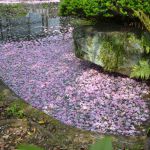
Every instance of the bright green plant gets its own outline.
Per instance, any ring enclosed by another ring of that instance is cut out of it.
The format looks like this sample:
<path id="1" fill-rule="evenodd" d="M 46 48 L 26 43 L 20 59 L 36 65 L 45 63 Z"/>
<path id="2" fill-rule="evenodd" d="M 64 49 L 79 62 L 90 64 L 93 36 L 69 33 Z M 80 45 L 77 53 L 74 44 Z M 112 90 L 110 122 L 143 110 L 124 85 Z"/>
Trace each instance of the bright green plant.
<path id="1" fill-rule="evenodd" d="M 143 59 L 140 61 L 139 62 L 137 65 L 133 66 L 132 71 L 130 76 L 133 77 L 144 79 L 149 79 L 150 77 L 150 63 L 149 59 L 150 55 L 150 37 L 148 33 L 144 33 L 141 38 L 142 39 L 140 39 L 135 43 L 140 43 L 138 44 L 142 45 L 144 51 L 142 52 L 145 56 L 143 57 L 145 58 L 143 61 Z M 130 40 L 131 41 L 133 40 L 134 41 L 133 37 L 131 37 Z"/>
<path id="2" fill-rule="evenodd" d="M 35 145 L 31 144 L 20 144 L 17 148 L 17 150 L 43 150 L 43 149 Z"/>
<path id="3" fill-rule="evenodd" d="M 148 60 L 142 60 L 138 62 L 140 63 L 139 64 L 134 66 L 132 70 L 132 72 L 130 76 L 133 77 L 145 79 L 149 79 L 150 77 L 150 65 Z"/>
<path id="4" fill-rule="evenodd" d="M 113 0 L 115 1 L 109 0 L 61 0 L 60 6 L 59 11 L 60 9 L 60 15 L 65 16 L 71 15 L 90 18 L 110 17 L 118 17 L 139 18 L 148 30 L 149 31 L 150 31 L 149 27 L 149 23 L 150 5 L 149 1 L 143 0 L 145 1 L 137 0 Z"/>
<path id="5" fill-rule="evenodd" d="M 116 1 L 108 0 L 70 0 L 62 0 L 60 4 L 60 14 L 63 15 L 76 15 L 81 16 L 81 14 L 87 17 L 91 16 L 93 17 L 101 15 L 104 16 L 108 16 L 108 17 L 116 15 L 126 15 L 124 16 L 134 15 L 134 12 L 131 10 L 141 10 L 145 13 L 150 13 L 150 8 L 149 10 L 150 5 L 148 1 L 142 1 L 141 3 L 141 0 L 114 0 Z"/>
<path id="6" fill-rule="evenodd" d="M 19 118 L 23 118 L 24 116 L 24 105 L 21 101 L 20 103 L 19 100 L 18 101 L 14 101 L 14 102 L 10 104 L 11 105 L 7 107 L 6 111 L 8 116 L 11 116 Z"/>
<path id="7" fill-rule="evenodd" d="M 105 137 L 102 139 L 97 141 L 95 144 L 91 145 L 89 150 L 113 150 L 112 142 L 111 137 Z"/>

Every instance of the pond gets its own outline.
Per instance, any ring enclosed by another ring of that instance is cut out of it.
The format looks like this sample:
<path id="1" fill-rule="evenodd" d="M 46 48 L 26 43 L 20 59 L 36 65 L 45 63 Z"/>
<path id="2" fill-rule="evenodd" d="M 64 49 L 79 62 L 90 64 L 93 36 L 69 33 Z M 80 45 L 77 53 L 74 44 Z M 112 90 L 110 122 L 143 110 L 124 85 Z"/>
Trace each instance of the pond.
<path id="1" fill-rule="evenodd" d="M 147 102 L 142 97 L 149 92 L 149 88 L 145 81 L 139 81 L 115 74 L 106 73 L 99 67 L 88 62 L 79 59 L 75 57 L 73 49 L 74 49 L 72 34 L 71 18 L 66 18 L 58 17 L 58 8 L 56 3 L 51 3 L 44 5 L 46 4 L 27 5 L 23 6 L 25 13 L 20 12 L 18 17 L 10 17 L 11 13 L 2 17 L 0 21 L 0 76 L 5 83 L 18 95 L 28 103 L 54 117 L 62 122 L 82 129 L 104 133 L 130 136 L 131 135 L 146 135 L 146 130 L 144 127 L 149 120 L 149 110 Z M 14 12 L 17 14 L 18 11 Z"/>
<path id="2" fill-rule="evenodd" d="M 0 26 L 0 42 L 9 41 L 28 40 L 37 39 L 41 37 L 52 36 L 60 34 L 62 35 L 67 32 L 70 28 L 71 26 L 69 23 L 70 18 L 60 17 L 58 17 L 58 4 L 56 3 L 50 3 L 46 4 L 25 4 L 20 7 L 22 8 L 14 8 L 14 11 L 17 11 L 17 9 L 20 9 L 20 13 L 18 13 L 14 12 L 14 14 L 9 13 L 9 7 L 3 6 L 4 7 L 1 11 Z M 2 10 L 4 11 L 3 13 Z"/>

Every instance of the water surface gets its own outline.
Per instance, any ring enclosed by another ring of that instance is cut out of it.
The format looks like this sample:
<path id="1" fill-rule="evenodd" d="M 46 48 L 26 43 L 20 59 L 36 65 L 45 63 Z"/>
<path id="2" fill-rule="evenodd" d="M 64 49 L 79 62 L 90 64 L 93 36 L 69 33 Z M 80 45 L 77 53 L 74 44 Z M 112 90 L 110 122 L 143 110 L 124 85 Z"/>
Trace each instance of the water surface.
<path id="1" fill-rule="evenodd" d="M 58 15 L 58 4 L 56 3 L 48 3 L 46 4 L 24 4 L 23 6 L 25 9 L 25 13 L 20 16 L 12 16 L 9 14 L 10 15 L 1 16 L 0 19 L 0 42 L 5 41 L 11 41 L 26 40 L 37 39 L 41 37 L 52 36 L 61 34 L 62 35 L 69 31 L 71 26 L 69 22 L 70 20 L 70 18 L 60 17 Z"/>

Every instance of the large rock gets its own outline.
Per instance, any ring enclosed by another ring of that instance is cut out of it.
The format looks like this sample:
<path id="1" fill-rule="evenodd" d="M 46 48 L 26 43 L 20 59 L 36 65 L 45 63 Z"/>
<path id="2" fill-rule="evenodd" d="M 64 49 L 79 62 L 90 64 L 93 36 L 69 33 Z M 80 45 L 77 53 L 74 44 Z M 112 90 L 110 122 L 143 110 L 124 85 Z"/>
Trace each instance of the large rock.
<path id="1" fill-rule="evenodd" d="M 99 25 L 99 27 L 93 26 L 79 26 L 75 28 L 73 34 L 75 49 L 75 53 L 77 57 L 92 62 L 105 68 L 106 70 L 116 72 L 127 75 L 130 75 L 132 68 L 137 64 L 138 64 L 139 60 L 143 59 L 147 45 L 149 44 L 150 36 L 148 33 L 144 32 L 143 33 L 139 31 L 115 25 L 108 26 L 103 24 L 104 25 Z"/>

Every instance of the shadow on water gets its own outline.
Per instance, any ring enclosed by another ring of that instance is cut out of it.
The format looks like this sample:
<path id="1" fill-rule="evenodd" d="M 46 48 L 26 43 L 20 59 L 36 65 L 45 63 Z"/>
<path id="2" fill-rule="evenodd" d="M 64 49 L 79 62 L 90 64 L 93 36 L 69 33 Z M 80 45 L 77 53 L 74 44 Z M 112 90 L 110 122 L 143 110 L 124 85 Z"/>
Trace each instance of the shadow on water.
<path id="1" fill-rule="evenodd" d="M 41 37 L 52 36 L 60 34 L 64 35 L 63 34 L 69 31 L 70 23 L 69 25 L 70 18 L 66 17 L 59 17 L 58 14 L 58 4 L 56 3 L 48 3 L 46 4 L 22 4 L 26 11 L 22 16 L 18 15 L 13 15 L 16 17 L 12 17 L 11 14 L 3 16 L 0 15 L 0 42 L 25 40 L 29 40 L 36 39 Z M 3 5 L 3 7 L 6 7 L 6 5 Z M 0 10 L 4 12 L 5 8 L 4 10 Z M 0 14 L 2 14 L 1 11 Z"/>

